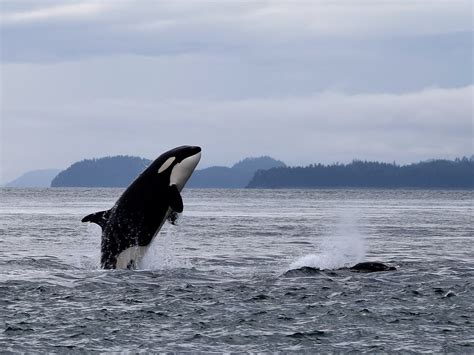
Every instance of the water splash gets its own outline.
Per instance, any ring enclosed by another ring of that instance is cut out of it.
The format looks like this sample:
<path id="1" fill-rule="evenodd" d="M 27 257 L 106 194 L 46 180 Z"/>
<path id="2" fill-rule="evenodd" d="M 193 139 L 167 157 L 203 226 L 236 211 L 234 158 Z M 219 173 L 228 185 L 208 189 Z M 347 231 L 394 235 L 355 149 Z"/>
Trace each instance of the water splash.
<path id="1" fill-rule="evenodd" d="M 147 270 L 163 270 L 181 268 L 192 268 L 191 263 L 186 259 L 180 258 L 180 250 L 175 242 L 178 238 L 178 230 L 176 226 L 172 226 L 167 224 L 153 241 L 145 254 L 138 264 L 138 269 Z M 87 231 L 85 235 L 84 249 L 74 255 L 71 261 L 72 265 L 80 269 L 89 270 L 101 270 L 100 259 L 100 244 L 102 229 L 96 225 L 91 224 L 87 226 Z"/>
<path id="2" fill-rule="evenodd" d="M 331 270 L 340 268 L 353 266 L 364 259 L 366 252 L 366 247 L 365 238 L 358 230 L 354 211 L 347 211 L 340 219 L 334 231 L 328 236 L 324 237 L 320 245 L 320 249 L 319 253 L 306 255 L 299 258 L 290 264 L 290 269 L 297 269 L 305 266 L 317 268 L 322 270 L 327 269 Z"/>
<path id="3" fill-rule="evenodd" d="M 177 238 L 178 231 L 176 226 L 168 225 L 167 228 L 163 228 L 159 235 L 155 237 L 148 250 L 139 264 L 139 269 L 152 270 L 164 270 L 180 268 L 188 268 L 192 267 L 191 263 L 187 260 L 179 257 L 180 251 L 175 242 Z"/>
<path id="4" fill-rule="evenodd" d="M 101 239 L 102 229 L 98 226 L 94 224 L 87 224 L 86 234 L 82 236 L 83 240 L 82 247 L 83 248 L 74 250 L 75 253 L 72 261 L 72 265 L 77 268 L 87 270 L 97 270 L 101 269 L 100 261 L 101 251 L 100 253 L 101 243 Z"/>

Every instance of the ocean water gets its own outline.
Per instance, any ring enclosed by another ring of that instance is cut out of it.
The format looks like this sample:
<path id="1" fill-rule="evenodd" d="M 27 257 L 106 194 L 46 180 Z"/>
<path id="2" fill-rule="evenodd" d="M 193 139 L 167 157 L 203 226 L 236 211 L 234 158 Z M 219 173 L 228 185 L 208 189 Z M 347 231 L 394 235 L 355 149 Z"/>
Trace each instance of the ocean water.
<path id="1" fill-rule="evenodd" d="M 390 352 L 474 352 L 474 260 L 473 191 L 379 190 L 185 190 L 183 194 L 185 210 L 177 226 L 166 224 L 142 262 L 139 270 L 101 270 L 99 266 L 100 227 L 79 222 L 86 214 L 111 207 L 122 191 L 118 189 L 1 189 L 0 194 L 0 352 L 141 351 L 192 351 L 221 352 L 225 351 Z M 358 274 L 344 268 L 361 261 L 378 261 L 397 267 L 397 271 Z M 304 265 L 324 270 L 310 273 L 295 271 Z"/>

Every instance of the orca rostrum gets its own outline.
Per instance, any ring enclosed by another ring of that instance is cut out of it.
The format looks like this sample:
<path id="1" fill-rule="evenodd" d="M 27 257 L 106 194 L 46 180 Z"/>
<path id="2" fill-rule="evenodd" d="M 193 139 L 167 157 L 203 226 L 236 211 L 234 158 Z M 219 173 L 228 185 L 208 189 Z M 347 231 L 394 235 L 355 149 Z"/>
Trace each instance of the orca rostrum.
<path id="1" fill-rule="evenodd" d="M 176 222 L 177 214 L 183 212 L 183 201 L 180 193 L 199 162 L 201 155 L 201 148 L 196 146 L 182 146 L 173 149 L 161 155 L 145 170 L 141 173 L 123 193 L 111 209 L 94 213 L 83 218 L 81 222 L 89 222 L 98 224 L 102 228 L 101 251 L 101 266 L 106 269 L 125 268 L 135 268 L 137 264 L 167 219 L 172 223 Z"/>

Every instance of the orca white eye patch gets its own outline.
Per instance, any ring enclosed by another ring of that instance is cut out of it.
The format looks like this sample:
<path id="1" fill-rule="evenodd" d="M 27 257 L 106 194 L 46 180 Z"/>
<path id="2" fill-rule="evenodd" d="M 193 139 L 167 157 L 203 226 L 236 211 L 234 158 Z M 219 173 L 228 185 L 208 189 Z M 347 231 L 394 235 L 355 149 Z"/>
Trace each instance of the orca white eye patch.
<path id="1" fill-rule="evenodd" d="M 174 162 L 175 158 L 176 157 L 170 157 L 164 162 L 160 168 L 159 167 L 158 173 L 160 173 L 164 171 Z"/>

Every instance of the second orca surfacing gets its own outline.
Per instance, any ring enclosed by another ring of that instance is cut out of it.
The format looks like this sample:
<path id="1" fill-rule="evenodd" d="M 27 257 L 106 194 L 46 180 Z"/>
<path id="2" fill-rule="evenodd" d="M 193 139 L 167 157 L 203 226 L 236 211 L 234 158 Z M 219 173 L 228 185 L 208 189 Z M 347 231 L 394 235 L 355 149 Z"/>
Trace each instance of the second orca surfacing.
<path id="1" fill-rule="evenodd" d="M 174 223 L 177 213 L 183 212 L 183 202 L 180 193 L 199 162 L 201 155 L 201 148 L 196 146 L 181 146 L 167 152 L 158 157 L 146 170 L 141 173 L 123 193 L 111 209 L 94 213 L 83 218 L 81 222 L 89 222 L 98 224 L 102 229 L 101 252 L 101 266 L 106 269 L 125 268 L 134 268 L 145 253 L 148 247 L 167 219 Z"/>
<path id="2" fill-rule="evenodd" d="M 322 270 L 318 268 L 305 266 L 296 269 L 292 269 L 285 272 L 282 276 L 291 277 L 298 277 L 316 275 L 327 273 L 336 274 L 336 271 L 342 270 L 348 270 L 352 272 L 367 273 L 386 271 L 395 271 L 398 269 L 396 267 L 387 265 L 380 262 L 362 262 L 350 267 L 344 267 L 339 269 L 329 270 Z"/>

